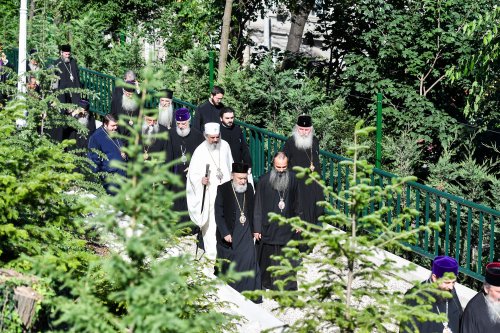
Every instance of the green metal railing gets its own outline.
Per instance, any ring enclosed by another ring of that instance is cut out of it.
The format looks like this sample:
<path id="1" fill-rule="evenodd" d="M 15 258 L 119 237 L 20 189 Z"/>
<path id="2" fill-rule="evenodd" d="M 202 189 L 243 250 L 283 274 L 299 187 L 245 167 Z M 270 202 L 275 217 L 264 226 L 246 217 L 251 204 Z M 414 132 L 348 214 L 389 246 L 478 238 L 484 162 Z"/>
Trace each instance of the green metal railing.
<path id="1" fill-rule="evenodd" d="M 388 223 L 402 212 L 405 207 L 417 209 L 421 214 L 412 221 L 406 221 L 405 228 L 410 230 L 433 221 L 441 221 L 445 224 L 441 231 L 425 232 L 414 244 L 408 245 L 414 252 L 429 258 L 444 254 L 456 258 L 460 265 L 460 272 L 479 280 L 483 280 L 482 270 L 486 263 L 498 259 L 500 255 L 500 248 L 495 246 L 498 242 L 500 228 L 496 225 L 500 218 L 500 212 L 495 210 L 415 182 L 410 182 L 405 185 L 403 194 L 396 194 L 385 202 L 373 203 L 367 211 L 372 212 L 382 206 L 389 206 L 393 208 L 386 218 Z M 287 138 L 258 127 L 237 121 L 243 130 L 244 136 L 250 148 L 253 163 L 252 168 L 253 175 L 256 180 L 271 168 L 273 155 L 280 150 Z M 111 93 L 114 87 L 116 78 L 86 69 L 80 68 L 81 78 L 85 88 L 95 92 L 95 97 L 91 101 L 91 110 L 100 114 L 107 114 L 110 109 Z M 320 155 L 322 168 L 321 172 L 323 179 L 339 193 L 349 188 L 349 166 L 339 163 L 347 158 L 321 150 Z M 370 178 L 372 185 L 384 186 L 397 176 L 376 168 Z M 193 114 L 197 106 L 174 98 L 174 107 L 187 107 Z M 348 213 L 348 207 L 339 201 L 332 202 L 336 208 Z M 152 107 L 158 103 L 154 98 L 147 106 Z"/>

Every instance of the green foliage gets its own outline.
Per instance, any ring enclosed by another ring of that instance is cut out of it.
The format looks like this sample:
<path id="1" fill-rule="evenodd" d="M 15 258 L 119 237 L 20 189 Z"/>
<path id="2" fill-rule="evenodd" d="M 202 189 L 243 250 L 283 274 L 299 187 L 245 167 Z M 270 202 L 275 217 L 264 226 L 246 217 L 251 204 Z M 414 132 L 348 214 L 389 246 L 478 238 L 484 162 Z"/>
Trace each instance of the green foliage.
<path id="1" fill-rule="evenodd" d="M 316 173 L 310 174 L 309 169 L 297 168 L 299 177 L 308 177 L 307 181 L 320 183 L 329 198 L 333 200 L 318 203 L 331 213 L 322 217 L 322 225 L 312 225 L 295 218 L 287 220 L 274 213 L 273 220 L 289 224 L 293 228 L 301 231 L 302 239 L 288 242 L 279 266 L 273 268 L 276 275 L 288 274 L 293 271 L 299 274 L 299 290 L 268 292 L 266 294 L 279 302 L 282 307 L 298 308 L 304 313 L 304 317 L 293 325 L 290 331 L 299 332 L 326 331 L 336 329 L 340 332 L 396 332 L 399 322 L 412 322 L 416 316 L 420 319 L 438 321 L 442 317 L 430 312 L 431 306 L 422 300 L 422 295 L 445 295 L 437 290 L 437 284 L 421 284 L 405 295 L 388 289 L 387 282 L 391 279 L 398 281 L 403 274 L 414 269 L 414 266 L 401 266 L 382 254 L 384 249 L 405 249 L 401 242 L 412 243 L 420 232 L 434 228 L 438 229 L 439 224 L 431 223 L 426 227 L 420 227 L 411 231 L 403 231 L 405 220 L 413 220 L 419 213 L 407 206 L 397 218 L 393 213 L 393 207 L 381 203 L 401 192 L 403 184 L 413 178 L 409 177 L 395 179 L 384 187 L 370 185 L 370 176 L 374 168 L 365 161 L 359 159 L 360 152 L 368 147 L 358 142 L 365 140 L 374 128 L 361 128 L 362 122 L 357 122 L 353 143 L 348 150 L 353 159 L 342 163 L 350 167 L 349 189 L 337 193 L 332 187 L 327 187 Z M 307 278 L 305 268 L 316 271 L 319 277 L 313 280 Z M 299 258 L 302 262 L 297 268 L 293 268 L 289 260 Z M 340 209 L 330 203 L 339 200 L 347 207 Z M 298 249 L 304 246 L 315 250 L 301 253 Z M 391 224 L 386 224 L 387 214 L 393 214 Z M 408 306 L 410 300 L 417 300 L 417 306 Z M 371 205 L 378 207 L 371 213 L 367 213 Z"/>
<path id="2" fill-rule="evenodd" d="M 482 162 L 478 162 L 476 156 L 474 147 L 471 143 L 473 138 L 462 142 L 451 142 L 449 146 L 445 147 L 444 152 L 436 163 L 430 165 L 429 185 L 446 192 L 453 193 L 468 200 L 470 200 L 498 210 L 500 207 L 500 174 L 498 170 L 499 161 L 492 159 L 486 159 Z"/>
<path id="3" fill-rule="evenodd" d="M 340 111 L 341 103 L 330 106 L 329 101 L 318 86 L 317 81 L 306 77 L 299 78 L 293 70 L 279 70 L 279 64 L 274 63 L 271 56 L 266 56 L 258 66 L 254 68 L 248 67 L 242 68 L 234 61 L 229 64 L 225 76 L 221 80 L 221 84 L 226 88 L 226 93 L 224 103 L 236 110 L 238 119 L 255 125 L 264 127 L 269 130 L 281 134 L 288 135 L 296 120 L 299 115 L 305 113 L 321 117 L 313 119 L 316 126 L 329 118 L 328 109 Z"/>
<path id="4" fill-rule="evenodd" d="M 111 253 L 98 259 L 88 268 L 83 276 L 76 278 L 65 272 L 57 271 L 54 266 L 46 260 L 43 265 L 34 263 L 39 274 L 59 283 L 57 295 L 48 302 L 51 308 L 51 321 L 59 331 L 82 332 L 222 332 L 232 328 L 230 321 L 233 317 L 223 312 L 221 302 L 214 297 L 217 280 L 207 277 L 203 272 L 204 263 L 196 260 L 189 254 L 172 255 L 169 251 L 180 243 L 179 236 L 185 233 L 186 225 L 178 223 L 179 213 L 171 210 L 173 201 L 183 194 L 172 192 L 166 184 L 181 185 L 181 178 L 169 171 L 171 166 L 164 163 L 164 152 L 153 154 L 151 161 L 144 161 L 142 148 L 139 143 L 144 114 L 152 114 L 157 111 L 141 108 L 139 115 L 134 121 L 134 127 L 128 126 L 128 119 L 120 118 L 120 126 L 127 126 L 131 132 L 130 137 L 125 138 L 129 144 L 124 150 L 128 156 L 128 164 L 116 163 L 116 167 L 126 170 L 127 177 L 115 176 L 112 181 L 119 187 L 116 195 L 99 197 L 99 207 L 94 207 L 95 216 L 87 220 L 107 242 L 111 249 Z M 143 73 L 141 106 L 153 97 L 147 92 L 161 88 L 162 73 L 147 67 Z"/>

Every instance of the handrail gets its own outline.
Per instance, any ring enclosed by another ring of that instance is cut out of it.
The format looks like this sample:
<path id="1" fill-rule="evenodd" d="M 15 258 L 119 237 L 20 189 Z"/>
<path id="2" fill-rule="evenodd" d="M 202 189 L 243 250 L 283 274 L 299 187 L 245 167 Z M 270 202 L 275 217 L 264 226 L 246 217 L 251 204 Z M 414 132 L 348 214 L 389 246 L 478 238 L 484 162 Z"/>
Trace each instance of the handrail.
<path id="1" fill-rule="evenodd" d="M 416 182 L 411 181 L 405 184 L 402 193 L 393 195 L 384 202 L 372 203 L 365 213 L 370 213 L 383 206 L 389 206 L 393 208 L 386 216 L 388 224 L 406 208 L 414 208 L 422 213 L 414 219 L 405 223 L 405 229 L 410 230 L 433 221 L 444 221 L 444 227 L 442 231 L 426 232 L 413 244 L 407 244 L 414 252 L 431 259 L 442 254 L 453 256 L 460 263 L 460 272 L 479 280 L 483 280 L 482 270 L 486 262 L 491 261 L 500 256 L 500 247 L 495 248 L 497 222 L 500 217 L 500 212 L 496 210 Z M 256 180 L 271 168 L 273 155 L 282 148 L 287 137 L 269 131 L 241 121 L 234 121 L 242 128 L 244 136 L 249 145 L 253 162 L 252 173 Z M 320 149 L 320 156 L 322 167 L 321 174 L 327 185 L 331 186 L 339 193 L 349 189 L 349 166 L 340 163 L 349 159 Z M 116 78 L 81 67 L 82 82 L 98 96 L 97 105 L 91 110 L 103 114 L 109 112 L 112 89 L 115 85 Z M 382 186 L 398 176 L 375 167 L 371 176 L 372 185 L 378 184 Z M 184 106 L 188 108 L 193 115 L 197 106 L 174 98 L 174 107 Z M 349 207 L 339 200 L 333 202 L 333 198 L 328 198 L 336 208 L 348 213 Z M 158 99 L 153 99 L 147 107 L 155 107 Z"/>

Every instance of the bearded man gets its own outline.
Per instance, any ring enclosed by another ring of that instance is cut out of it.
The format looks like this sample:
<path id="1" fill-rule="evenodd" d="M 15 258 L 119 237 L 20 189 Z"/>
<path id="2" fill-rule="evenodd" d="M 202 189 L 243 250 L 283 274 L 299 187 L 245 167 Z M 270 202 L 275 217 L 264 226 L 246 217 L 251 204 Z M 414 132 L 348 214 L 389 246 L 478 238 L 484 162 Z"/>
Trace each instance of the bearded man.
<path id="1" fill-rule="evenodd" d="M 225 92 L 223 88 L 219 86 L 213 86 L 210 96 L 208 100 L 202 104 L 196 109 L 193 121 L 193 127 L 198 129 L 202 132 L 204 124 L 211 122 L 219 123 L 220 111 L 224 106 L 222 103 L 222 101 Z"/>
<path id="2" fill-rule="evenodd" d="M 462 319 L 460 333 L 496 333 L 500 332 L 500 262 L 493 262 L 486 265 L 485 280 L 483 286 L 483 290 L 479 292 L 470 300 L 465 309 Z"/>
<path id="3" fill-rule="evenodd" d="M 449 292 L 452 298 L 446 298 L 438 294 L 434 295 L 419 295 L 419 298 L 426 304 L 432 305 L 430 311 L 436 314 L 445 314 L 447 318 L 444 322 L 426 321 L 420 321 L 415 317 L 410 321 L 403 324 L 400 332 L 405 333 L 416 332 L 430 332 L 459 333 L 460 321 L 463 311 L 454 286 L 456 282 L 458 274 L 458 262 L 453 258 L 446 256 L 437 256 L 433 261 L 431 275 L 427 280 L 422 283 L 438 283 L 437 288 L 441 291 Z M 408 304 L 414 306 L 418 305 L 418 300 L 410 300 Z"/>
<path id="4" fill-rule="evenodd" d="M 321 169 L 319 157 L 319 141 L 314 135 L 314 130 L 311 117 L 306 115 L 299 116 L 292 132 L 292 136 L 286 141 L 283 150 L 289 158 L 289 166 L 292 170 L 295 166 L 303 167 L 321 173 Z M 300 189 L 303 196 L 301 198 L 304 220 L 310 223 L 318 224 L 318 218 L 323 214 L 323 209 L 315 203 L 324 200 L 323 192 L 321 188 L 318 184 L 314 183 L 306 185 L 306 178 L 299 180 Z"/>
<path id="5" fill-rule="evenodd" d="M 220 139 L 220 125 L 217 123 L 206 123 L 204 133 L 205 140 L 197 147 L 192 156 L 187 174 L 186 194 L 189 214 L 192 221 L 201 228 L 206 256 L 210 259 L 215 260 L 217 252 L 216 249 L 216 227 L 214 207 L 218 186 L 230 180 L 231 172 L 231 166 L 233 161 L 229 145 L 226 141 Z"/>
<path id="6" fill-rule="evenodd" d="M 90 110 L 90 103 L 86 100 L 82 99 L 79 103 L 79 107 L 71 112 L 71 116 L 75 118 L 81 126 L 85 127 L 89 131 L 86 134 L 81 132 L 78 128 L 68 127 L 67 129 L 68 133 L 64 135 L 69 139 L 76 139 L 76 149 L 83 149 L 88 147 L 88 139 L 96 130 L 96 126 L 94 114 Z"/>
<path id="7" fill-rule="evenodd" d="M 60 45 L 60 57 L 56 61 L 54 65 L 56 68 L 56 75 L 58 75 L 57 89 L 59 90 L 71 88 L 81 88 L 83 87 L 80 81 L 79 72 L 79 68 L 75 59 L 71 57 L 71 45 Z M 80 94 L 73 92 L 66 92 L 58 95 L 58 98 L 61 103 L 70 103 L 78 105 L 80 98 Z"/>
<path id="8" fill-rule="evenodd" d="M 262 276 L 262 286 L 266 289 L 278 289 L 274 284 L 277 278 L 271 275 L 267 268 L 280 263 L 270 257 L 273 255 L 282 255 L 282 249 L 290 240 L 299 238 L 300 234 L 289 225 L 281 225 L 277 222 L 273 222 L 269 220 L 268 214 L 272 212 L 279 214 L 287 218 L 302 216 L 299 185 L 294 172 L 288 170 L 288 158 L 284 152 L 278 152 L 273 159 L 273 169 L 261 177 L 257 185 L 255 197 L 254 218 L 254 233 L 255 239 L 259 241 L 258 248 L 258 259 Z M 284 289 L 291 290 L 297 290 L 297 282 L 288 282 Z M 298 262 L 291 262 L 294 266 Z"/>
<path id="9" fill-rule="evenodd" d="M 128 137 L 130 137 L 131 133 L 127 126 L 133 127 L 137 120 L 139 113 L 139 105 L 138 101 L 139 97 L 136 90 L 136 81 L 125 81 L 126 86 L 122 88 L 122 95 L 116 95 L 119 100 L 112 100 L 111 107 L 111 114 L 117 119 L 124 118 L 126 125 L 119 127 L 119 133 Z M 125 142 L 126 146 L 129 142 Z"/>
<path id="10" fill-rule="evenodd" d="M 143 148 L 143 156 L 144 160 L 152 160 L 152 153 L 158 153 L 163 152 L 165 155 L 167 151 L 167 137 L 166 133 L 168 132 L 167 128 L 161 125 L 154 116 L 144 116 L 144 121 L 141 132 L 141 144 Z M 167 159 L 164 155 L 163 160 Z"/>
<path id="11" fill-rule="evenodd" d="M 163 126 L 170 130 L 172 127 L 174 117 L 173 100 L 173 91 L 167 89 L 163 89 L 160 93 L 158 108 L 158 122 Z"/>
<path id="12" fill-rule="evenodd" d="M 252 184 L 248 184 L 248 165 L 241 163 L 232 163 L 232 169 L 231 180 L 217 187 L 217 194 L 215 202 L 215 219 L 217 227 L 216 237 L 217 241 L 217 258 L 225 260 L 222 264 L 221 272 L 225 274 L 231 262 L 235 264 L 235 271 L 240 272 L 245 272 L 249 271 L 253 272 L 253 276 L 242 278 L 241 280 L 229 283 L 234 289 L 240 292 L 247 290 L 256 290 L 261 289 L 260 276 L 260 271 L 256 258 L 256 250 L 254 242 L 253 214 L 254 202 L 254 192 Z"/>

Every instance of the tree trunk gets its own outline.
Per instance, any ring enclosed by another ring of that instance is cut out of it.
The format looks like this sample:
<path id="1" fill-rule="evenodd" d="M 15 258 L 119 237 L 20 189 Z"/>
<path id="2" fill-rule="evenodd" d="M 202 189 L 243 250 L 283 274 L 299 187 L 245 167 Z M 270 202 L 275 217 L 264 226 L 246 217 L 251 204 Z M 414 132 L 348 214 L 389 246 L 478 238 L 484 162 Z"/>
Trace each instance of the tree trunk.
<path id="1" fill-rule="evenodd" d="M 288 37 L 287 43 L 286 50 L 293 53 L 297 53 L 300 49 L 303 34 L 305 27 L 309 14 L 314 7 L 314 1 L 309 0 L 305 0 L 300 2 L 294 10 L 291 10 L 291 25 Z"/>
<path id="2" fill-rule="evenodd" d="M 223 22 L 221 34 L 220 50 L 218 72 L 218 79 L 224 76 L 227 59 L 229 44 L 229 36 L 231 20 L 231 16 L 233 0 L 226 0 L 225 4 L 225 8 L 223 18 Z"/>
<path id="3" fill-rule="evenodd" d="M 33 19 L 35 10 L 35 4 L 36 0 L 31 0 L 30 3 L 29 15 L 28 16 L 30 23 Z"/>

